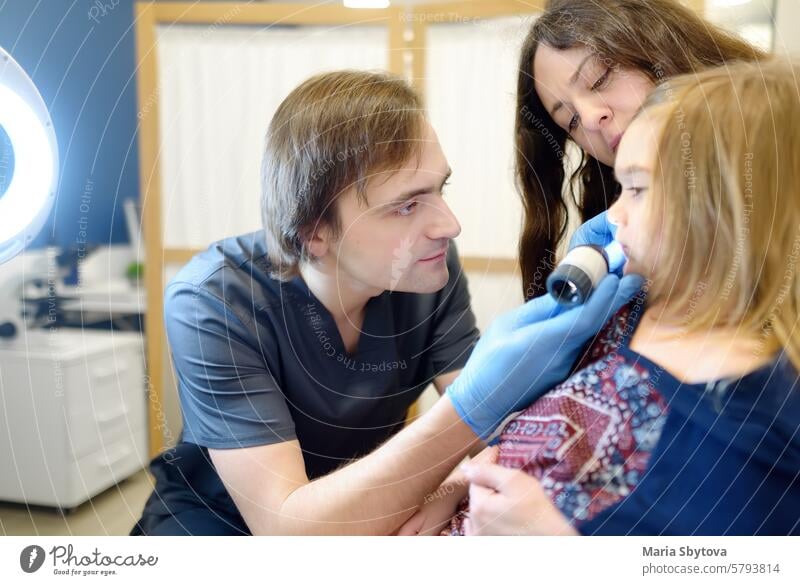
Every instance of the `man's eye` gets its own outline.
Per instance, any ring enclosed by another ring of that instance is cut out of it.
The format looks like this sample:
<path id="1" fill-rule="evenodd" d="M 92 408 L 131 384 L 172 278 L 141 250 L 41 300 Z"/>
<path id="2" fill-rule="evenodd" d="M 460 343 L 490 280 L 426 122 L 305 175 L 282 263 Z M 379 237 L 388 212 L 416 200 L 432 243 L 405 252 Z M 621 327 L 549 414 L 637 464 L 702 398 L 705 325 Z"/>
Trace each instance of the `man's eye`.
<path id="1" fill-rule="evenodd" d="M 591 88 L 593 91 L 601 88 L 605 84 L 609 77 L 611 70 L 610 66 L 601 77 L 595 82 Z"/>
<path id="2" fill-rule="evenodd" d="M 396 214 L 400 216 L 406 216 L 410 215 L 418 204 L 419 203 L 415 201 L 397 209 Z"/>

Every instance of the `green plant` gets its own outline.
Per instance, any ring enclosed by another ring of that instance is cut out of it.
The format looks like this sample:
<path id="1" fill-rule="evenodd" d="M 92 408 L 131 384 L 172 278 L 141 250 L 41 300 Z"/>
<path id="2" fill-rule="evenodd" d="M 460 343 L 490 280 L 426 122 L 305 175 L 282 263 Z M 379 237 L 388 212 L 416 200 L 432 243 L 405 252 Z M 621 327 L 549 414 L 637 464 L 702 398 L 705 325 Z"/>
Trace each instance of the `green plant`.
<path id="1" fill-rule="evenodd" d="M 126 270 L 126 275 L 129 279 L 134 280 L 139 280 L 143 278 L 144 270 L 144 264 L 137 262 L 131 262 L 128 266 Z"/>

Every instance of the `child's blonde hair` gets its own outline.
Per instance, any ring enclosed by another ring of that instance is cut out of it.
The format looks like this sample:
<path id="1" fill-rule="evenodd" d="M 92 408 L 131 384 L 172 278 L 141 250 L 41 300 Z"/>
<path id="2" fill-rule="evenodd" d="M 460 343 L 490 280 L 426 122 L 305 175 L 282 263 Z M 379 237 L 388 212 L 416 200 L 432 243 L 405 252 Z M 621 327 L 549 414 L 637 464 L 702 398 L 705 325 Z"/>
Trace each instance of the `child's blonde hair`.
<path id="1" fill-rule="evenodd" d="M 651 301 L 663 300 L 669 315 L 683 314 L 688 331 L 721 326 L 738 326 L 743 333 L 760 335 L 765 353 L 784 348 L 795 368 L 800 370 L 800 335 L 795 334 L 800 308 L 800 276 L 797 269 L 800 238 L 800 64 L 777 59 L 758 63 L 738 63 L 676 78 L 657 88 L 642 108 L 656 108 L 666 116 L 658 147 L 659 160 L 655 161 L 650 198 L 654 230 L 662 229 L 662 246 L 649 295 Z"/>

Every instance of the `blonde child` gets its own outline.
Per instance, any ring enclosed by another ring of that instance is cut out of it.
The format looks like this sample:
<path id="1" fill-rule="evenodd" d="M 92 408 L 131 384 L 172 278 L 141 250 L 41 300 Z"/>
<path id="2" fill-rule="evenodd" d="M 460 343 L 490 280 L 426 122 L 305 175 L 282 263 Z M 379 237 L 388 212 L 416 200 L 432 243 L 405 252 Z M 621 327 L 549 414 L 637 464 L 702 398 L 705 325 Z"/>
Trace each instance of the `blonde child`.
<path id="1" fill-rule="evenodd" d="M 671 80 L 651 95 L 620 143 L 614 170 L 624 190 L 608 213 L 628 258 L 626 269 L 649 277 L 648 292 L 620 311 L 588 348 L 572 376 L 524 410 L 503 429 L 497 449 L 497 464 L 477 464 L 468 472 L 470 501 L 463 501 L 445 534 L 800 534 L 800 332 L 796 331 L 800 309 L 800 142 L 796 128 L 800 120 L 800 66 L 772 60 L 762 64 L 737 64 Z M 469 488 L 462 477 L 420 510 L 405 526 L 421 533 L 441 527 Z"/>

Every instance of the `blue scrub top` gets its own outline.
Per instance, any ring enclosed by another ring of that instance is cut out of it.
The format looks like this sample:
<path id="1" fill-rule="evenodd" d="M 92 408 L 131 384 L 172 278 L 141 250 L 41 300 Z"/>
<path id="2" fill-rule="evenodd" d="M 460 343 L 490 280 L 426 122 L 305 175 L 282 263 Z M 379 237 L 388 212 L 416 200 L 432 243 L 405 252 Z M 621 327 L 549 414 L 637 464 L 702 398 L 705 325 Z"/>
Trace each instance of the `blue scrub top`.
<path id="1" fill-rule="evenodd" d="M 184 424 L 182 440 L 217 449 L 240 448 L 299 439 L 310 478 L 325 474 L 350 459 L 368 453 L 403 426 L 408 408 L 435 377 L 463 367 L 478 336 L 465 279 L 454 246 L 448 257 L 450 280 L 442 290 L 434 294 L 384 293 L 369 300 L 356 354 L 347 354 L 332 316 L 298 276 L 285 284 L 271 278 L 262 231 L 221 241 L 193 259 L 168 285 L 165 302 L 166 325 L 179 391 Z"/>

